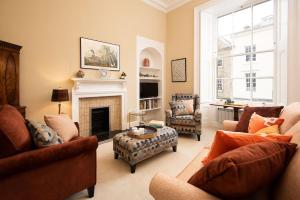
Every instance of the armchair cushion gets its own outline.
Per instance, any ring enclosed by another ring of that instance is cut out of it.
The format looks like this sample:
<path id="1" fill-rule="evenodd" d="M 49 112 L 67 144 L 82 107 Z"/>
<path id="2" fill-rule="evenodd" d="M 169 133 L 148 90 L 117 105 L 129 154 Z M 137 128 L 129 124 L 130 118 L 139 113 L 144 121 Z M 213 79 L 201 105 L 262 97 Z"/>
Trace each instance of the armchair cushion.
<path id="1" fill-rule="evenodd" d="M 193 99 L 189 99 L 191 100 L 182 100 L 170 102 L 170 106 L 172 110 L 173 116 L 188 115 L 189 115 L 194 113 L 193 104 Z"/>
<path id="2" fill-rule="evenodd" d="M 194 120 L 194 116 L 192 115 L 184 115 L 180 116 L 176 116 L 171 118 L 171 124 L 178 125 L 184 125 L 195 126 L 196 124 L 196 122 Z"/>
<path id="3" fill-rule="evenodd" d="M 4 105 L 0 110 L 0 158 L 6 157 L 14 154 L 26 151 L 31 149 L 31 140 L 30 135 L 25 124 L 25 120 L 16 108 L 12 106 L 8 105 Z"/>

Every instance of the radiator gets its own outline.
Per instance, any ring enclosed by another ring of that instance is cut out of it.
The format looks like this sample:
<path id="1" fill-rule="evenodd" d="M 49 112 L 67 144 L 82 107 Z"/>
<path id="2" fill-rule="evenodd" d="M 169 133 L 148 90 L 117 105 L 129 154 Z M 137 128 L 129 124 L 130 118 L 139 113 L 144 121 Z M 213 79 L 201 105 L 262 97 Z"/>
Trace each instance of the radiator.
<path id="1" fill-rule="evenodd" d="M 234 115 L 233 108 L 220 108 L 222 107 L 218 108 L 217 113 L 217 120 L 219 123 L 223 123 L 224 120 L 234 120 Z M 243 111 L 244 110 L 239 110 L 239 119 L 241 115 L 241 114 Z"/>

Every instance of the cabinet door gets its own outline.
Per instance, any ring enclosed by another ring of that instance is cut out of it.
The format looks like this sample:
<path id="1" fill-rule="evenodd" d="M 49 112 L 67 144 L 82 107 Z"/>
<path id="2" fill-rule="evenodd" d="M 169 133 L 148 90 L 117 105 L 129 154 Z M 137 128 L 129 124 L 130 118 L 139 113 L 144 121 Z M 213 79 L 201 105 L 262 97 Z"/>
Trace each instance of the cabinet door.
<path id="1" fill-rule="evenodd" d="M 0 50 L 0 74 L 1 78 L 0 83 L 0 104 L 5 104 L 18 105 L 19 103 L 19 68 L 18 69 L 19 61 L 19 55 L 16 53 L 4 50 Z"/>

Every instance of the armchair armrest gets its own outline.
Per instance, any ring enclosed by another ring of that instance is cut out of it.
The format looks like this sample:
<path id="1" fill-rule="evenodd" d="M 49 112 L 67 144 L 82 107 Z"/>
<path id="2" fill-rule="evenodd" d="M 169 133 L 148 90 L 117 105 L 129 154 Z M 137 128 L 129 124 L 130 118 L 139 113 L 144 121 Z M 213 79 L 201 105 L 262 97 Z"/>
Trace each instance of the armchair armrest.
<path id="1" fill-rule="evenodd" d="M 202 115 L 200 109 L 196 109 L 194 113 L 194 120 L 197 122 L 201 122 Z"/>
<path id="2" fill-rule="evenodd" d="M 223 129 L 226 131 L 235 131 L 236 127 L 238 123 L 238 121 L 226 120 L 224 120 L 223 123 Z"/>
<path id="3" fill-rule="evenodd" d="M 88 153 L 86 152 L 96 151 L 98 144 L 97 138 L 94 136 L 90 137 L 80 137 L 74 140 L 61 144 L 51 146 L 39 149 L 29 151 L 12 156 L 6 158 L 0 159 L 0 177 L 2 177 L 29 170 L 31 170 L 54 162 L 69 158 L 78 155 L 82 153 Z"/>
<path id="4" fill-rule="evenodd" d="M 165 110 L 166 117 L 172 117 L 172 110 L 168 109 L 169 110 Z"/>
<path id="5" fill-rule="evenodd" d="M 218 198 L 190 184 L 180 180 L 176 178 L 171 177 L 161 173 L 159 173 L 154 176 L 151 181 L 149 189 L 150 193 L 154 198 L 156 200 L 180 200 L 184 199 L 207 200 L 217 200 Z"/>
<path id="6" fill-rule="evenodd" d="M 169 126 L 170 126 L 172 114 L 172 110 L 165 110 L 165 116 L 166 120 L 164 121 L 166 121 L 166 125 Z"/>

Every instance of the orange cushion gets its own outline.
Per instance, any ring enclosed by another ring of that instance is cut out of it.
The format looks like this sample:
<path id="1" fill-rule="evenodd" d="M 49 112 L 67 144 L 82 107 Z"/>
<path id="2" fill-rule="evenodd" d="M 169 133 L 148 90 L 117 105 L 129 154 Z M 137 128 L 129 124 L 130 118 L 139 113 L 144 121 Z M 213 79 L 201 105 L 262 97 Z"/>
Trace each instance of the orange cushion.
<path id="1" fill-rule="evenodd" d="M 275 125 L 276 125 L 280 126 L 284 121 L 284 119 L 280 118 L 276 118 L 270 117 L 272 118 L 264 117 L 263 117 L 255 113 L 253 113 L 250 119 L 248 129 L 248 133 L 255 133 L 260 130 L 264 128 L 269 127 Z"/>
<path id="2" fill-rule="evenodd" d="M 297 144 L 289 143 L 263 142 L 262 143 L 250 144 L 236 149 L 226 153 L 213 160 L 207 165 L 203 167 L 190 178 L 188 182 L 189 183 L 205 191 L 223 199 L 271 199 L 269 198 L 248 198 L 263 188 L 269 187 L 273 182 L 277 180 L 284 171 L 296 150 Z"/>
<path id="3" fill-rule="evenodd" d="M 254 134 L 280 134 L 279 130 L 279 126 L 278 125 L 274 125 L 272 126 L 271 126 L 261 129 Z"/>
<path id="4" fill-rule="evenodd" d="M 206 156 L 202 162 L 206 165 L 207 164 L 212 160 L 222 154 L 237 148 L 243 146 L 256 143 L 272 141 L 283 142 L 288 142 L 291 140 L 292 136 L 276 134 L 251 134 L 239 132 L 230 132 L 224 131 L 218 130 L 220 131 L 217 131 L 210 151 L 207 156 Z"/>

